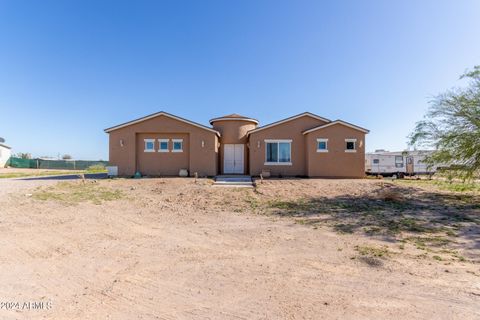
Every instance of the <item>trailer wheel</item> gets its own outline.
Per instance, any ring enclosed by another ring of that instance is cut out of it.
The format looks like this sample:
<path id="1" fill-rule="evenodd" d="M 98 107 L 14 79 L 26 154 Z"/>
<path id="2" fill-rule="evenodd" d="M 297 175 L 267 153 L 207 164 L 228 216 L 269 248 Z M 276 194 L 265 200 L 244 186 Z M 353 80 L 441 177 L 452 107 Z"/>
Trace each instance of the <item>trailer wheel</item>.
<path id="1" fill-rule="evenodd" d="M 402 172 L 398 173 L 398 177 L 399 179 L 403 179 L 405 177 L 404 173 L 400 173 Z"/>

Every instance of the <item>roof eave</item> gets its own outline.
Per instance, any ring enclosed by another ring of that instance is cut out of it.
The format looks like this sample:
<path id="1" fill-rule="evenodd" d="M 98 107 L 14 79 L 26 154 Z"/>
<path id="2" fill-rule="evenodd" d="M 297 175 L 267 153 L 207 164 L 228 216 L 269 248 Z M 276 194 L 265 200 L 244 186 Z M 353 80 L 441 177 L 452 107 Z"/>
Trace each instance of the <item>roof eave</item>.
<path id="1" fill-rule="evenodd" d="M 330 126 L 338 124 L 341 125 L 352 128 L 352 129 L 360 131 L 366 133 L 364 134 L 368 134 L 370 131 L 370 130 L 360 127 L 344 121 L 342 120 L 336 120 L 334 121 L 333 121 L 324 125 L 316 127 L 306 130 L 302 132 L 303 135 L 319 130 L 326 128 Z"/>
<path id="2" fill-rule="evenodd" d="M 268 124 L 258 128 L 253 129 L 247 132 L 247 136 L 248 136 L 252 133 L 254 133 L 277 125 L 297 119 L 303 116 L 309 116 L 316 119 L 329 123 L 332 121 L 309 112 L 305 112 L 300 114 L 296 115 Z"/>
<path id="3" fill-rule="evenodd" d="M 162 111 L 140 118 L 127 122 L 121 124 L 116 126 L 111 127 L 104 129 L 105 134 L 106 133 L 110 133 L 111 132 L 128 126 L 145 121 L 159 116 L 164 116 L 183 122 L 211 132 L 216 134 L 219 138 L 221 136 L 220 132 L 211 128 L 209 128 L 201 124 L 182 118 L 166 112 Z"/>
<path id="4" fill-rule="evenodd" d="M 209 120 L 209 122 L 212 126 L 213 122 L 222 121 L 243 121 L 252 122 L 256 124 L 259 124 L 259 121 L 255 119 L 251 118 L 243 118 L 225 117 L 219 117 L 221 118 L 216 118 Z"/>

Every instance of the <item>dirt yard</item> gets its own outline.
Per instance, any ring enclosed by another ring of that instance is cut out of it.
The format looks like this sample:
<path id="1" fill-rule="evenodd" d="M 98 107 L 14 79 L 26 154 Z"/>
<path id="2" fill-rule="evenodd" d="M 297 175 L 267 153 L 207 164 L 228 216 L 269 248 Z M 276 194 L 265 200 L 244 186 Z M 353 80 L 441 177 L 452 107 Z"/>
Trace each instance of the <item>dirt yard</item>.
<path id="1" fill-rule="evenodd" d="M 89 181 L 57 182 L 36 180 L 34 184 L 24 181 L 23 187 L 9 179 L 0 181 L 0 319 L 476 319 L 480 318 L 480 199 L 476 193 L 458 193 L 442 190 L 430 184 L 394 183 L 375 180 L 342 180 L 300 179 L 266 180 L 254 189 L 212 187 L 212 180 L 202 179 L 195 183 L 193 179 L 124 179 Z M 36 302 L 36 308 L 25 308 L 25 302 Z"/>

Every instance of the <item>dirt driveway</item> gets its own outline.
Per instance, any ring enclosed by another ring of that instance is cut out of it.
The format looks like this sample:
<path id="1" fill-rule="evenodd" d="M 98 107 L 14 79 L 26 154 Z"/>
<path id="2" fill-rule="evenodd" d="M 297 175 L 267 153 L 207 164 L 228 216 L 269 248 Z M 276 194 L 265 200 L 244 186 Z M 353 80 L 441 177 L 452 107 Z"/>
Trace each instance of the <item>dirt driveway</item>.
<path id="1" fill-rule="evenodd" d="M 123 179 L 82 182 L 55 182 L 40 180 L 7 194 L 0 194 L 0 284 L 0 302 L 19 302 L 0 309 L 0 319 L 370 319 L 478 319 L 480 315 L 480 283 L 478 223 L 478 209 L 476 196 L 456 199 L 452 194 L 367 180 L 268 180 L 253 190 L 212 187 L 211 180 L 174 179 Z M 23 302 L 44 302 L 39 308 L 21 309 Z M 400 189 L 406 199 L 393 199 Z"/>

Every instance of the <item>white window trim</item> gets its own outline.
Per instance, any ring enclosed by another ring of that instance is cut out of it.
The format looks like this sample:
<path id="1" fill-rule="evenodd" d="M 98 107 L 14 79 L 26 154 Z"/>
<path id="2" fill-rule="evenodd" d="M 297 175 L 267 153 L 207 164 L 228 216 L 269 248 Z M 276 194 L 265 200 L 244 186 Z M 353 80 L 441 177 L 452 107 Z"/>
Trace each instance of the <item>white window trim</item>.
<path id="1" fill-rule="evenodd" d="M 292 139 L 266 139 L 264 140 L 265 144 L 265 160 L 267 159 L 267 149 L 266 144 L 269 143 L 289 143 L 290 145 L 290 152 L 289 157 L 291 161 L 292 157 L 292 148 L 291 143 L 292 145 Z M 283 166 L 281 165 L 290 166 L 292 165 L 292 162 L 269 162 L 265 161 L 264 163 L 264 165 L 278 165 Z"/>
<path id="2" fill-rule="evenodd" d="M 328 152 L 328 139 L 324 138 L 318 138 L 317 141 L 317 149 L 316 151 L 320 153 L 324 153 Z M 319 149 L 318 146 L 319 142 L 325 142 L 326 146 L 326 149 Z"/>
<path id="3" fill-rule="evenodd" d="M 144 152 L 155 152 L 155 139 L 144 139 Z M 149 142 L 153 143 L 153 149 L 147 149 L 146 147 Z"/>
<path id="4" fill-rule="evenodd" d="M 357 139 L 345 139 L 345 145 L 348 142 L 353 142 L 354 144 L 354 149 L 346 149 L 345 147 L 345 152 L 350 153 L 356 153 L 357 151 Z"/>
<path id="5" fill-rule="evenodd" d="M 275 166 L 279 166 L 277 165 L 283 166 L 281 165 L 287 166 L 291 166 L 292 164 L 292 162 L 264 162 L 264 165 Z"/>
<path id="6" fill-rule="evenodd" d="M 183 139 L 172 139 L 172 152 L 183 152 Z M 175 142 L 180 142 L 181 144 L 181 149 L 174 149 L 174 146 Z"/>
<path id="7" fill-rule="evenodd" d="M 165 153 L 170 152 L 169 147 L 169 140 L 171 139 L 157 139 L 159 143 L 159 147 L 158 152 Z M 161 144 L 162 142 L 166 142 L 167 144 L 167 149 L 161 149 Z"/>
<path id="8" fill-rule="evenodd" d="M 267 142 L 270 143 L 291 143 L 292 141 L 292 139 L 265 139 L 264 142 L 267 143 Z"/>

